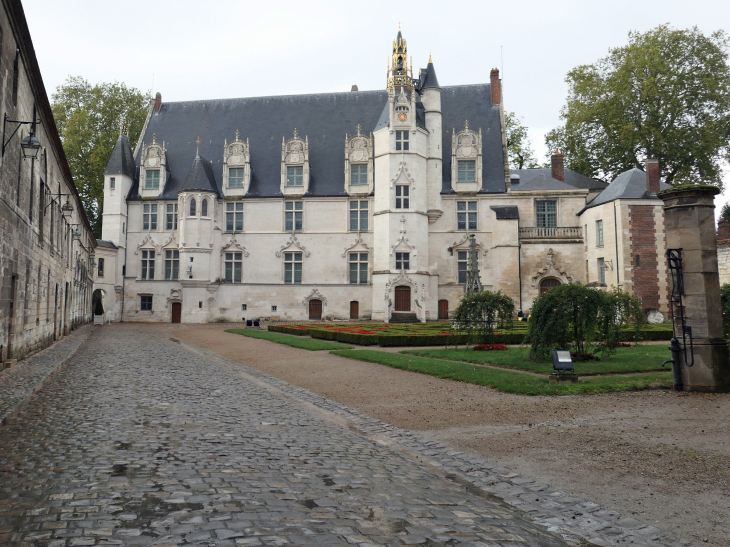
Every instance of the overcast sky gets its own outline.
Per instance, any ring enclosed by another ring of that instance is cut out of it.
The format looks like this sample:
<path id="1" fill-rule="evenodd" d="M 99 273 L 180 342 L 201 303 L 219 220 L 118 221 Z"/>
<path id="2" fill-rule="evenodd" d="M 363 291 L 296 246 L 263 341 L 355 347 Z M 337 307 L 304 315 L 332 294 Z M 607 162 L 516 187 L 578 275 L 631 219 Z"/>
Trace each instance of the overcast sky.
<path id="1" fill-rule="evenodd" d="M 430 51 L 441 86 L 488 82 L 491 67 L 502 68 L 505 108 L 520 115 L 529 129 L 540 162 L 545 160 L 544 134 L 560 123 L 559 111 L 567 96 L 566 73 L 578 65 L 592 63 L 607 54 L 609 48 L 626 44 L 629 31 L 645 31 L 665 22 L 682 29 L 697 25 L 706 35 L 719 29 L 730 33 L 730 0 L 615 0 L 608 2 L 577 0 L 436 2 L 352 1 L 259 1 L 125 0 L 27 0 L 23 3 L 48 95 L 70 75 L 81 76 L 92 83 L 118 81 L 145 91 L 161 92 L 163 101 L 174 101 L 347 91 L 356 83 L 360 90 L 384 89 L 386 82 L 386 64 L 399 22 L 415 67 L 425 67 Z M 730 171 L 724 178 L 730 198 Z"/>

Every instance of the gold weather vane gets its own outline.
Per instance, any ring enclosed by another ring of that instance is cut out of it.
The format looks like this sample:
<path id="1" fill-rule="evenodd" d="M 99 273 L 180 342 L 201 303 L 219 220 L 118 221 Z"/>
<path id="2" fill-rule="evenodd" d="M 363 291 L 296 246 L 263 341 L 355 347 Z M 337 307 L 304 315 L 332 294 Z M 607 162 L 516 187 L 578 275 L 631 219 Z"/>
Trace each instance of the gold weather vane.
<path id="1" fill-rule="evenodd" d="M 197 146 L 196 151 L 196 155 L 199 155 L 199 145 L 201 141 L 200 142 L 199 135 L 196 141 Z"/>

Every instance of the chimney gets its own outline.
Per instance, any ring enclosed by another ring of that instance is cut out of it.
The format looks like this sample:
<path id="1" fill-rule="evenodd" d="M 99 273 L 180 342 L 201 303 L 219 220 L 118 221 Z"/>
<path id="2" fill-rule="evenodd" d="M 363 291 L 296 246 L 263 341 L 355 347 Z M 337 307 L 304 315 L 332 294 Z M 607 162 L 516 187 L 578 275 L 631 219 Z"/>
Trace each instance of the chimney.
<path id="1" fill-rule="evenodd" d="M 564 167 L 564 156 L 557 149 L 555 154 L 551 155 L 551 174 L 552 178 L 565 182 Z"/>
<path id="2" fill-rule="evenodd" d="M 718 222 L 717 235 L 717 239 L 722 241 L 723 240 L 730 240 L 730 222 L 723 218 L 721 218 Z"/>
<path id="3" fill-rule="evenodd" d="M 161 106 L 161 93 L 157 92 L 155 97 L 154 108 L 154 112 L 158 114 Z"/>
<path id="4" fill-rule="evenodd" d="M 355 83 L 351 88 L 351 92 L 359 91 L 358 87 Z"/>
<path id="5" fill-rule="evenodd" d="M 654 158 L 647 158 L 645 161 L 646 176 L 647 184 L 647 191 L 649 195 L 656 195 L 660 189 L 660 175 L 659 160 Z"/>
<path id="6" fill-rule="evenodd" d="M 501 84 L 499 76 L 499 70 L 495 68 L 491 70 L 490 77 L 491 97 L 492 105 L 497 105 L 501 104 Z"/>

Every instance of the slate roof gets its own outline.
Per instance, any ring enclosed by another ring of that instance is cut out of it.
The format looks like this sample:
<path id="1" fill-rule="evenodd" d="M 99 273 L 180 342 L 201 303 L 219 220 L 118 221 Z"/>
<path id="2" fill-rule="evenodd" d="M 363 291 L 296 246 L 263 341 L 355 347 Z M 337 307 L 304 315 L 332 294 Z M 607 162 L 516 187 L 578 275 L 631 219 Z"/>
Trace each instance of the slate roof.
<path id="1" fill-rule="evenodd" d="M 634 168 L 620 174 L 608 185 L 606 189 L 590 202 L 584 210 L 590 208 L 619 199 L 646 199 L 651 197 L 647 191 L 646 174 L 642 169 Z M 660 181 L 660 191 L 671 187 L 667 184 Z"/>
<path id="2" fill-rule="evenodd" d="M 220 195 L 218 189 L 212 167 L 210 162 L 206 159 L 197 154 L 182 187 L 181 191 L 194 191 L 211 192 Z"/>
<path id="3" fill-rule="evenodd" d="M 97 244 L 97 247 L 100 247 L 114 249 L 118 249 L 118 248 L 112 241 L 98 239 L 96 240 Z"/>
<path id="4" fill-rule="evenodd" d="M 433 63 L 429 62 L 426 69 L 420 69 L 420 85 L 421 89 L 434 88 L 440 88 Z"/>
<path id="5" fill-rule="evenodd" d="M 118 174 L 129 176 L 131 178 L 135 177 L 136 166 L 131 147 L 130 142 L 126 134 L 120 134 L 116 142 L 104 173 L 109 175 Z"/>
<path id="6" fill-rule="evenodd" d="M 495 211 L 497 220 L 519 220 L 519 211 L 517 206 L 491 206 L 490 208 Z"/>
<path id="7" fill-rule="evenodd" d="M 188 174 L 188 167 L 196 152 L 196 138 L 201 137 L 200 154 L 213 159 L 212 170 L 218 191 L 222 195 L 223 147 L 225 138 L 230 142 L 238 128 L 242 139 L 249 139 L 252 173 L 248 197 L 282 197 L 280 190 L 281 138 L 291 139 L 295 126 L 300 136 L 307 136 L 309 144 L 310 178 L 309 194 L 315 196 L 344 196 L 344 135 L 353 135 L 359 122 L 365 133 L 372 131 L 387 118 L 388 95 L 386 90 L 302 95 L 162 103 L 159 113 L 152 114 L 142 139 L 149 144 L 154 133 L 158 142 L 165 141 L 169 176 L 161 199 L 175 199 Z M 451 153 L 452 129 L 460 130 L 467 118 L 472 129 L 483 131 L 483 185 L 481 192 L 506 192 L 505 185 L 499 107 L 491 105 L 490 84 L 442 87 L 443 163 L 443 193 L 451 193 Z M 137 180 L 128 195 L 128 200 L 140 200 Z M 417 100 L 417 121 L 424 118 L 423 105 Z"/>
<path id="8" fill-rule="evenodd" d="M 510 170 L 510 174 L 516 174 L 520 176 L 519 183 L 512 179 L 512 191 L 536 191 L 547 190 L 551 191 L 558 190 L 574 190 L 577 188 L 572 185 L 551 177 L 552 170 L 548 169 L 530 169 Z M 566 179 L 568 170 L 566 168 Z"/>

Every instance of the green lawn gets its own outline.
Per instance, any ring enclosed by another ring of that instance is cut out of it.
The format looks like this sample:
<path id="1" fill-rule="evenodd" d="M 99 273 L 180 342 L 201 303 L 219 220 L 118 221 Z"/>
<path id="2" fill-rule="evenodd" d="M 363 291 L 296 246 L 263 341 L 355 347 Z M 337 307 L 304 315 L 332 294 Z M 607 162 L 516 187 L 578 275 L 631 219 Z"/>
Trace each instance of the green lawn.
<path id="1" fill-rule="evenodd" d="M 602 374 L 611 374 L 656 371 L 662 371 L 661 363 L 671 357 L 668 348 L 668 344 L 655 344 L 651 345 L 639 345 L 629 348 L 617 348 L 616 353 L 599 361 L 580 362 L 574 363 L 576 373 L 582 376 Z M 513 347 L 506 351 L 475 351 L 470 348 L 463 348 L 408 350 L 402 353 L 434 358 L 490 365 L 547 374 L 552 372 L 552 361 L 539 362 L 531 361 L 529 357 L 530 350 L 526 347 Z"/>
<path id="2" fill-rule="evenodd" d="M 352 346 L 334 342 L 305 338 L 294 336 L 263 331 L 247 329 L 230 329 L 225 332 L 237 334 L 254 338 L 263 339 L 297 348 L 314 351 L 323 350 L 344 350 L 351 349 Z"/>
<path id="3" fill-rule="evenodd" d="M 672 388 L 672 373 L 668 372 L 582 377 L 577 384 L 550 384 L 547 376 L 538 376 L 507 370 L 476 366 L 465 362 L 456 362 L 405 354 L 390 353 L 373 350 L 337 350 L 330 353 L 341 356 L 453 380 L 488 386 L 509 393 L 529 395 L 556 395 L 638 390 L 654 388 Z"/>

